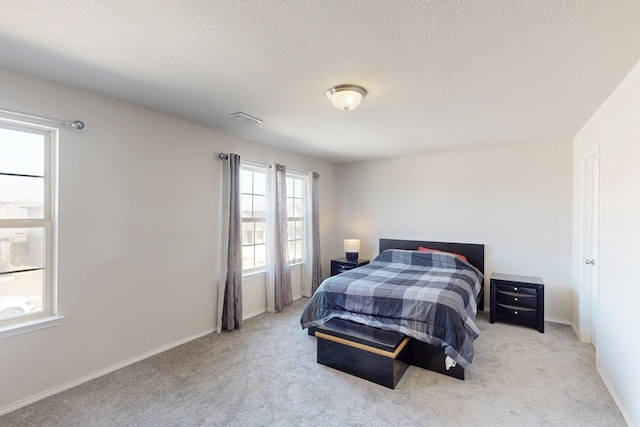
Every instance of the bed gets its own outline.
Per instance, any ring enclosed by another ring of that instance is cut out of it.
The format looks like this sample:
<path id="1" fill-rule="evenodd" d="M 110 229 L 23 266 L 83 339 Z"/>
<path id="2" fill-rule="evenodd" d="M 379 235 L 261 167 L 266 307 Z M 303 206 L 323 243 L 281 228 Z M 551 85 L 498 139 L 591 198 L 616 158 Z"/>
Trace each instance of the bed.
<path id="1" fill-rule="evenodd" d="M 464 369 L 468 369 L 473 359 L 473 342 L 479 334 L 475 321 L 477 309 L 483 309 L 484 289 L 484 245 L 406 240 L 380 239 L 380 253 L 371 263 L 325 280 L 304 308 L 301 318 L 301 326 L 312 331 L 321 330 L 324 324 L 336 318 L 358 325 L 363 328 L 374 328 L 397 333 L 411 338 L 408 363 L 464 380 Z M 419 247 L 448 252 L 418 252 Z M 466 260 L 450 254 L 461 254 Z"/>

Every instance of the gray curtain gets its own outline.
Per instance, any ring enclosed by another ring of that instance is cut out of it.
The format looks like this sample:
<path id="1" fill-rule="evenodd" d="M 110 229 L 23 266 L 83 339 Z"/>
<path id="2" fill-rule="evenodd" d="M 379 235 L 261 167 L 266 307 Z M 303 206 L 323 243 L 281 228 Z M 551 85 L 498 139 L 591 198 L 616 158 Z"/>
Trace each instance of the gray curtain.
<path id="1" fill-rule="evenodd" d="M 288 255 L 287 228 L 288 228 L 286 190 L 286 169 L 284 165 L 275 164 L 267 171 L 267 228 L 268 232 L 267 247 L 267 312 L 279 312 L 287 305 L 292 303 L 292 290 L 290 270 Z"/>
<path id="2" fill-rule="evenodd" d="M 242 325 L 242 270 L 241 239 L 240 174 L 241 160 L 239 155 L 231 153 L 228 160 L 228 187 L 229 191 L 228 206 L 228 235 L 226 273 L 224 280 L 223 292 L 219 291 L 219 300 L 222 292 L 222 303 L 221 329 L 228 330 L 239 329 Z"/>
<path id="3" fill-rule="evenodd" d="M 317 289 L 322 281 L 320 246 L 319 215 L 319 181 L 320 175 L 316 172 L 308 172 L 305 181 L 305 252 L 303 270 L 303 275 L 302 292 L 303 296 L 310 297 Z"/>

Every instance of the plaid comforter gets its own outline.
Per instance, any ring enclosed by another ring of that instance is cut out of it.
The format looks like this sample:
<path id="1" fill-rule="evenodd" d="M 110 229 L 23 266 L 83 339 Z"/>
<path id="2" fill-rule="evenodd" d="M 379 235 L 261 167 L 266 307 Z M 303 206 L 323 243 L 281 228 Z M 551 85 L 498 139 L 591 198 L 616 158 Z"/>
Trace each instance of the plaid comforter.
<path id="1" fill-rule="evenodd" d="M 324 281 L 304 308 L 301 319 L 302 328 L 318 326 L 335 317 L 387 330 L 394 331 L 427 343 L 444 348 L 444 352 L 464 368 L 468 368 L 473 359 L 473 342 L 480 334 L 475 322 L 476 312 L 476 298 L 481 289 L 483 276 L 477 269 L 466 262 L 448 254 L 398 250 L 385 250 L 369 264 L 332 277 Z"/>

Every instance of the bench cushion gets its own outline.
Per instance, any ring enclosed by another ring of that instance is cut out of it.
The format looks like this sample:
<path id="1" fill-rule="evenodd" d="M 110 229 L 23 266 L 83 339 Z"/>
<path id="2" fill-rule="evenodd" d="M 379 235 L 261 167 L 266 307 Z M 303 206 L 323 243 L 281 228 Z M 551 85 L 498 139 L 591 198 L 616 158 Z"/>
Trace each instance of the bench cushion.
<path id="1" fill-rule="evenodd" d="M 372 347 L 390 352 L 394 352 L 406 336 L 402 334 L 371 327 L 337 318 L 333 318 L 317 328 L 318 331 Z"/>

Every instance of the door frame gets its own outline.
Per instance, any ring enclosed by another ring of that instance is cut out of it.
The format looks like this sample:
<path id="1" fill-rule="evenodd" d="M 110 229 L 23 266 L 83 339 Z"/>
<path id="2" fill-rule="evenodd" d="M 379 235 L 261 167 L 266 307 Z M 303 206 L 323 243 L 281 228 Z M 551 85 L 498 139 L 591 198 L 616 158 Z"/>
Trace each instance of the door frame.
<path id="1" fill-rule="evenodd" d="M 595 147 L 582 158 L 581 165 L 580 223 L 579 269 L 580 273 L 580 300 L 579 307 L 582 329 L 581 334 L 584 339 L 595 347 L 597 345 L 599 293 L 598 254 L 599 202 L 599 148 Z M 585 263 L 586 260 L 594 260 L 595 264 L 591 265 Z"/>

